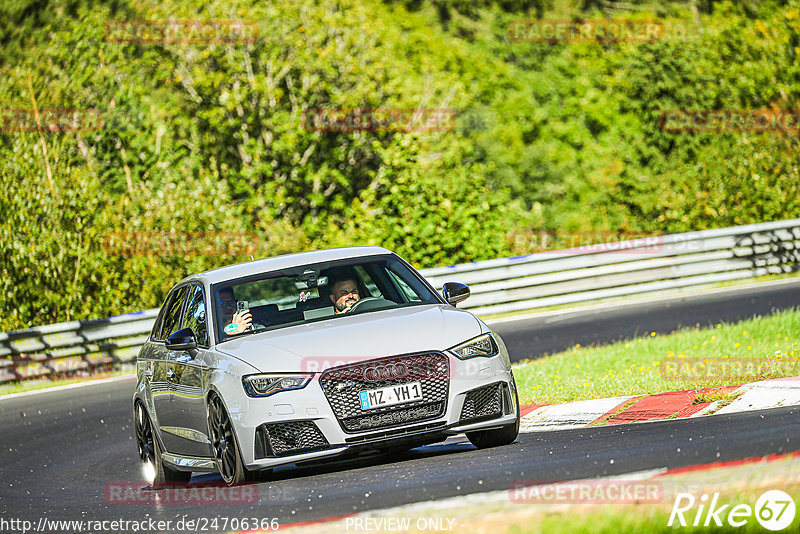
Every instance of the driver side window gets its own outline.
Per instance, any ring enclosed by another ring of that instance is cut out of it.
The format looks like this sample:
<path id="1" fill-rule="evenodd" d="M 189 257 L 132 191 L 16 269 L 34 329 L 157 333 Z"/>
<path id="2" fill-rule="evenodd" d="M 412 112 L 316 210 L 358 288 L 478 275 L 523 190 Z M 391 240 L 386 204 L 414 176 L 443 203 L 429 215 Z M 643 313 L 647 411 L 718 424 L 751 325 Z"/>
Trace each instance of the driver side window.
<path id="1" fill-rule="evenodd" d="M 173 293 L 173 295 L 166 305 L 166 309 L 162 325 L 158 339 L 164 340 L 172 333 L 178 329 L 177 327 L 181 312 L 188 288 L 184 286 Z"/>
<path id="2" fill-rule="evenodd" d="M 184 315 L 182 328 L 190 328 L 194 333 L 198 345 L 208 346 L 206 313 L 203 290 L 201 286 L 192 285 L 189 290 L 188 303 Z"/>

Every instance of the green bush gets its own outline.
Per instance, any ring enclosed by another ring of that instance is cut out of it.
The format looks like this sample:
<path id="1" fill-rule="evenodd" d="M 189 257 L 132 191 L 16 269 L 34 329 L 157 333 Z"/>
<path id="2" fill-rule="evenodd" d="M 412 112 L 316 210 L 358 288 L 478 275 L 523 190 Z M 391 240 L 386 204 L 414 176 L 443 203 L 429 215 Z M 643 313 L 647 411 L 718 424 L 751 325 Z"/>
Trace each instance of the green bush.
<path id="1" fill-rule="evenodd" d="M 422 268 L 534 252 L 536 231 L 602 236 L 675 232 L 797 217 L 798 205 L 797 133 L 678 134 L 661 131 L 661 115 L 671 109 L 798 109 L 800 6 L 797 0 L 749 3 L 703 2 L 697 14 L 684 2 L 629 2 L 630 12 L 607 13 L 602 2 L 495 1 L 280 1 L 267 3 L 213 0 L 200 6 L 183 0 L 161 2 L 74 0 L 11 0 L 0 6 L 0 110 L 32 110 L 34 97 L 47 127 L 47 110 L 72 109 L 103 120 L 102 127 L 39 134 L 36 127 L 16 128 L 6 120 L 0 134 L 0 290 L 0 331 L 59 321 L 106 316 L 159 305 L 169 287 L 189 273 L 248 259 L 317 248 L 371 243 L 387 246 Z M 553 19 L 619 17 L 676 19 L 687 31 L 653 43 L 511 43 L 509 22 L 540 16 Z M 111 21 L 164 20 L 246 20 L 259 30 L 251 41 L 209 44 L 115 42 L 106 31 Z M 351 109 L 454 109 L 454 128 L 443 131 L 318 132 L 304 122 L 310 110 Z"/>

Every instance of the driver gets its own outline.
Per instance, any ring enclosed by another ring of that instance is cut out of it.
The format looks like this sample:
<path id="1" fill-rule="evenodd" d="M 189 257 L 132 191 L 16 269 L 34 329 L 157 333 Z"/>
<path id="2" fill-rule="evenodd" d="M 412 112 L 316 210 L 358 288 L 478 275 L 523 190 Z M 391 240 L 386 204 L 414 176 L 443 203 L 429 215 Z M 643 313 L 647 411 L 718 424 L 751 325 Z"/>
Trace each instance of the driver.
<path id="1" fill-rule="evenodd" d="M 330 298 L 334 305 L 335 310 L 335 314 L 341 314 L 348 313 L 354 304 L 360 300 L 358 285 L 353 276 L 345 276 L 340 279 L 334 281 L 331 285 L 331 293 Z"/>

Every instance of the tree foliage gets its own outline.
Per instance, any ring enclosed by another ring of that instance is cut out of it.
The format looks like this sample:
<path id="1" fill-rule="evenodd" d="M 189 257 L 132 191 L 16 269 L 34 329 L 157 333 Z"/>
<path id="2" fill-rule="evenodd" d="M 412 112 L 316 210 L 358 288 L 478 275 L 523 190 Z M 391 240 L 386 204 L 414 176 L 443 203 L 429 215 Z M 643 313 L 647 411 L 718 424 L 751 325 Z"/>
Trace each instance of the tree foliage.
<path id="1" fill-rule="evenodd" d="M 670 133 L 660 127 L 665 109 L 799 109 L 800 6 L 798 1 L 710 2 L 602 2 L 555 3 L 544 0 L 431 1 L 283 0 L 266 3 L 214 0 L 202 4 L 181 0 L 163 2 L 78 0 L 9 0 L 0 7 L 0 119 L 0 239 L 1 331 L 70 319 L 105 316 L 159 305 L 170 285 L 190 273 L 247 259 L 323 247 L 377 243 L 423 267 L 533 252 L 523 235 L 543 230 L 602 235 L 675 232 L 794 217 L 799 215 L 798 132 Z M 639 19 L 667 18 L 683 31 L 646 43 L 522 43 L 509 40 L 509 23 L 537 17 L 562 20 L 619 17 Z M 454 128 L 441 131 L 319 131 L 308 126 L 307 115 L 317 109 L 454 110 Z M 229 42 L 123 42 L 110 38 L 109 25 L 116 21 L 244 20 L 258 30 L 252 39 Z M 103 120 L 101 126 L 47 132 L 48 110 L 70 110 Z M 36 102 L 45 131 L 29 121 Z M 22 126 L 8 118 L 19 109 L 29 122 Z"/>

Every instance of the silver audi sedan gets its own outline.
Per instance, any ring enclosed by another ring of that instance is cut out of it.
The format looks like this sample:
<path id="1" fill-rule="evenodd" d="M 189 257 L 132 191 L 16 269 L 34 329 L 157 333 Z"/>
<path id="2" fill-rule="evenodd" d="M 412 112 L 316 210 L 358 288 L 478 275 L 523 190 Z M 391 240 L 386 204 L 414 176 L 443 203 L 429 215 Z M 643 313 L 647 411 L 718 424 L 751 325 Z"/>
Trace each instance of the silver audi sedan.
<path id="1" fill-rule="evenodd" d="M 478 448 L 509 444 L 517 438 L 519 427 L 518 397 L 508 354 L 502 340 L 477 317 L 455 306 L 471 294 L 466 284 L 446 283 L 440 296 L 414 268 L 391 251 L 377 247 L 353 247 L 294 254 L 233 265 L 186 277 L 169 292 L 152 330 L 137 358 L 137 385 L 133 398 L 136 441 L 145 478 L 155 485 L 187 481 L 193 472 L 218 472 L 227 485 L 263 478 L 274 466 L 319 460 L 365 450 L 390 451 L 413 448 L 463 433 Z"/>

